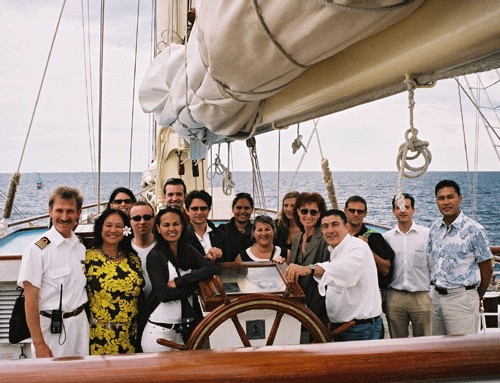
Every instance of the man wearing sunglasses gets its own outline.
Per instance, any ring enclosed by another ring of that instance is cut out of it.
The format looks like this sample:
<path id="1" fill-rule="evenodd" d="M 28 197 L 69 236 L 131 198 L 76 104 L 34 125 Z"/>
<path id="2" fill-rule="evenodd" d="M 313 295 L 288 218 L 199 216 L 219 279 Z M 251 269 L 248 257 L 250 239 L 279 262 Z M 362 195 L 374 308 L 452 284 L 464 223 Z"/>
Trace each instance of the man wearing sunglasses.
<path id="1" fill-rule="evenodd" d="M 148 203 L 142 201 L 138 201 L 130 208 L 130 220 L 134 236 L 131 243 L 133 248 L 137 252 L 140 257 L 145 285 L 143 289 L 145 298 L 148 296 L 152 288 L 149 276 L 148 276 L 146 268 L 146 258 L 150 250 L 157 244 L 153 233 L 154 223 L 154 211 L 152 206 Z"/>
<path id="2" fill-rule="evenodd" d="M 348 221 L 349 234 L 353 236 L 361 239 L 368 243 L 373 255 L 377 269 L 378 275 L 378 282 L 382 297 L 383 307 L 385 310 L 385 297 L 387 289 L 392 279 L 393 262 L 395 255 L 393 250 L 381 234 L 373 230 L 367 228 L 363 221 L 367 214 L 367 204 L 365 199 L 357 195 L 355 195 L 348 198 L 346 202 L 344 211 Z M 384 337 L 383 331 L 380 338 Z"/>
<path id="3" fill-rule="evenodd" d="M 225 241 L 223 232 L 216 227 L 208 218 L 212 205 L 212 197 L 205 190 L 193 190 L 186 196 L 185 203 L 187 213 L 190 219 L 190 222 L 186 230 L 188 242 L 196 248 L 200 253 L 205 254 L 206 258 L 212 261 L 225 261 L 223 251 L 225 247 Z"/>

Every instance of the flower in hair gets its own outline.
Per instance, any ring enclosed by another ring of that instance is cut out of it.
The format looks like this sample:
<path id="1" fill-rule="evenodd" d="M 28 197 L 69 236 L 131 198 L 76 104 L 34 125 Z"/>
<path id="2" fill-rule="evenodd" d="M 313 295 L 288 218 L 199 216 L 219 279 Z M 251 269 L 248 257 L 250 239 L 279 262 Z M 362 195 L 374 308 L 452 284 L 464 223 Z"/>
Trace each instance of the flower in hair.
<path id="1" fill-rule="evenodd" d="M 128 236 L 132 234 L 132 231 L 130 227 L 129 226 L 125 226 L 123 229 L 123 236 Z"/>

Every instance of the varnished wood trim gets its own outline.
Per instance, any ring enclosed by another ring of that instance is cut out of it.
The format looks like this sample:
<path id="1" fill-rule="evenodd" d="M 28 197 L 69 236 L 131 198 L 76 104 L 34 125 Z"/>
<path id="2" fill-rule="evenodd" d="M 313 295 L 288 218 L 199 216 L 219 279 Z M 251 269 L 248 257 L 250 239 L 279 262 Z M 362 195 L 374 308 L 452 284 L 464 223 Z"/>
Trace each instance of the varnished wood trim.
<path id="1" fill-rule="evenodd" d="M 493 379 L 500 377 L 500 333 L 460 336 L 447 336 L 319 344 L 295 346 L 277 346 L 265 348 L 252 348 L 214 351 L 210 350 L 141 354 L 122 356 L 85 357 L 25 360 L 21 361 L 0 361 L 0 381 L 52 383 L 83 382 L 87 383 L 188 382 L 300 382 L 308 381 L 319 382 L 374 382 L 465 381 Z"/>

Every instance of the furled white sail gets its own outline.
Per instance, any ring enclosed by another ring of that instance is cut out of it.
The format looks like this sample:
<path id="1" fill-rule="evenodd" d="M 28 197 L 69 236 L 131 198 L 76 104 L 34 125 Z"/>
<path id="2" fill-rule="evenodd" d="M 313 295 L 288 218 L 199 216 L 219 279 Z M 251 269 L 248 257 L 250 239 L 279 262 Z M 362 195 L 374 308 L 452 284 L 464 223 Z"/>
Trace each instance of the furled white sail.
<path id="1" fill-rule="evenodd" d="M 339 1 L 271 0 L 262 1 L 236 0 L 201 0 L 196 11 L 196 20 L 189 40 L 186 45 L 171 44 L 158 55 L 148 71 L 140 89 L 140 101 L 144 111 L 153 113 L 161 126 L 172 126 L 176 133 L 189 141 L 202 141 L 206 146 L 229 137 L 248 137 L 259 120 L 259 112 L 266 98 L 278 92 L 312 65 L 396 23 L 417 9 L 425 0 L 409 1 L 384 0 L 378 1 L 343 0 Z M 352 60 L 363 60 L 359 57 Z"/>

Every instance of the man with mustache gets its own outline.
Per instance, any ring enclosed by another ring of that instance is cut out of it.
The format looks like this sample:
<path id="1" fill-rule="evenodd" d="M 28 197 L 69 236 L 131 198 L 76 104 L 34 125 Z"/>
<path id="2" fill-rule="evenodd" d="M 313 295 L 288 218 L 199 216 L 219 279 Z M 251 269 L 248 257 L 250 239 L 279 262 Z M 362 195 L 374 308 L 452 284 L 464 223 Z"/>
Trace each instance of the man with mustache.
<path id="1" fill-rule="evenodd" d="M 22 257 L 18 283 L 25 291 L 25 304 L 26 318 L 32 340 L 32 353 L 38 358 L 83 355 L 89 355 L 89 327 L 84 305 L 88 301 L 85 288 L 86 282 L 84 271 L 85 247 L 73 232 L 78 223 L 84 199 L 77 188 L 61 186 L 53 190 L 49 199 L 49 213 L 53 226 L 34 243 L 28 246 Z"/>

